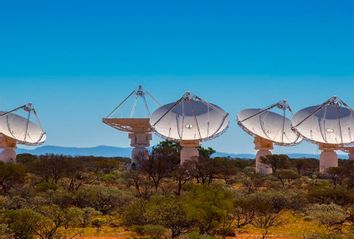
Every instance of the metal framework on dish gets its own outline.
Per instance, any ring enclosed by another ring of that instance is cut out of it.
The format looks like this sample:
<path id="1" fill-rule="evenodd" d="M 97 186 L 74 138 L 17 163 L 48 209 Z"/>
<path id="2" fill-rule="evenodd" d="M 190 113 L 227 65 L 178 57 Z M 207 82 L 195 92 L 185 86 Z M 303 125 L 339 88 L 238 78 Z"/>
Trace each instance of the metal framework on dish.
<path id="1" fill-rule="evenodd" d="M 198 147 L 201 142 L 213 139 L 224 133 L 228 129 L 229 115 L 223 109 L 216 105 L 212 104 L 189 92 L 186 92 L 182 97 L 175 102 L 167 104 L 157 109 L 152 115 L 150 120 L 150 124 L 155 133 L 165 139 L 179 141 L 182 147 L 181 154 L 181 165 L 185 162 L 199 157 Z"/>
<path id="2" fill-rule="evenodd" d="M 16 162 L 16 153 L 15 149 L 17 144 L 21 144 L 31 146 L 35 146 L 43 144 L 46 138 L 46 134 L 41 125 L 39 118 L 35 109 L 31 103 L 21 106 L 9 111 L 0 111 L 0 147 L 1 151 L 0 156 L 0 161 L 9 162 Z M 22 112 L 26 114 L 26 118 L 16 114 Z M 31 121 L 31 116 L 33 115 L 36 121 L 34 122 Z"/>
<path id="3" fill-rule="evenodd" d="M 143 159 L 148 157 L 148 151 L 147 149 L 150 145 L 150 141 L 152 138 L 152 130 L 149 121 L 151 115 L 149 106 L 146 95 L 154 102 L 159 106 L 160 104 L 149 92 L 145 90 L 139 85 L 137 89 L 132 91 L 123 101 L 118 104 L 110 114 L 102 119 L 103 123 L 104 123 L 120 131 L 127 132 L 128 136 L 131 141 L 130 145 L 133 147 L 131 158 L 131 164 L 132 166 L 136 165 L 139 159 Z M 121 109 L 123 105 L 127 104 L 127 103 L 130 98 L 133 98 L 133 103 L 130 109 L 128 117 L 114 117 L 115 113 Z M 142 100 L 144 106 L 145 112 L 145 116 L 138 118 L 134 118 L 134 112 L 135 114 L 137 103 Z"/>

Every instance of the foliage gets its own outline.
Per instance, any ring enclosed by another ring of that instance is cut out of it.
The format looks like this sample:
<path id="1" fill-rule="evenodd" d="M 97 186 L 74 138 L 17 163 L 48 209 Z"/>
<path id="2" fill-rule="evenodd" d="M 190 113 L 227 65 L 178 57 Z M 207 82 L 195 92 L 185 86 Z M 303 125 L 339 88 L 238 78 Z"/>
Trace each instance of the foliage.
<path id="1" fill-rule="evenodd" d="M 44 219 L 44 217 L 40 214 L 30 209 L 18 209 L 16 210 L 12 210 L 6 211 L 5 215 L 5 221 L 7 224 L 9 228 L 11 233 L 13 233 L 14 237 L 20 239 L 32 239 L 37 233 L 41 226 L 41 223 Z"/>
<path id="2" fill-rule="evenodd" d="M 24 168 L 20 165 L 12 163 L 8 163 L 0 162 L 0 192 L 4 194 L 7 194 L 11 188 L 15 187 L 17 184 L 21 184 L 24 182 L 25 172 Z"/>
<path id="3" fill-rule="evenodd" d="M 199 233 L 203 234 L 207 233 L 212 235 L 216 233 L 216 229 L 220 226 L 225 222 L 230 220 L 230 216 L 233 210 L 233 205 L 232 196 L 230 192 L 219 186 L 196 186 L 189 192 L 183 198 L 186 209 L 188 219 L 194 222 L 199 229 Z"/>
<path id="4" fill-rule="evenodd" d="M 7 224 L 0 224 L 0 239 L 13 239 L 14 237 L 14 235 L 9 228 Z"/>
<path id="5" fill-rule="evenodd" d="M 317 219 L 319 223 L 320 224 L 324 226 L 328 231 L 330 234 L 335 235 L 341 232 L 342 226 L 343 224 L 346 220 L 346 215 L 345 210 L 342 209 L 339 205 L 333 204 L 314 204 L 309 210 L 310 215 Z"/>
<path id="6" fill-rule="evenodd" d="M 105 214 L 109 213 L 115 210 L 120 211 L 126 206 L 131 198 L 132 198 L 130 194 L 116 189 L 103 186 L 95 185 L 87 186 L 81 188 L 76 194 L 75 200 L 77 205 L 83 208 L 87 207 L 91 207 Z"/>
<path id="7" fill-rule="evenodd" d="M 269 165 L 272 169 L 273 173 L 277 173 L 275 172 L 279 169 L 285 169 L 289 167 L 290 165 L 290 158 L 286 155 L 266 155 L 268 156 L 261 157 L 262 164 L 263 163 Z"/>
<path id="8" fill-rule="evenodd" d="M 157 239 L 166 238 L 165 233 L 166 235 L 167 231 L 163 226 L 157 225 L 146 225 L 142 226 L 133 226 L 131 229 L 139 235 L 143 236 L 145 235 L 152 239 Z"/>
<path id="9" fill-rule="evenodd" d="M 254 170 L 254 160 L 212 157 L 213 149 L 199 147 L 200 157 L 179 166 L 180 146 L 177 142 L 165 141 L 154 147 L 149 159 L 144 158 L 135 168 L 128 170 L 126 159 L 120 158 L 85 157 L 69 157 L 61 155 L 47 155 L 38 157 L 26 154 L 19 156 L 18 164 L 10 164 L 0 163 L 0 173 L 6 189 L 0 185 L 0 235 L 4 237 L 0 239 L 31 238 L 51 239 L 72 238 L 78 235 L 87 236 L 122 236 L 116 234 L 119 230 L 126 236 L 131 236 L 126 230 L 134 230 L 144 238 L 192 238 L 235 237 L 235 233 L 249 233 L 249 237 L 262 232 L 263 237 L 301 237 L 306 229 L 306 238 L 322 238 L 325 231 L 333 239 L 338 234 L 342 237 L 348 238 L 354 223 L 354 173 L 352 161 L 340 161 L 338 168 L 330 169 L 327 175 L 318 175 L 318 160 L 310 159 L 291 159 L 281 155 L 273 155 L 269 161 L 275 172 L 271 175 L 259 175 Z"/>
<path id="10" fill-rule="evenodd" d="M 146 212 L 143 214 L 149 224 L 161 225 L 165 227 L 170 229 L 172 233 L 172 238 L 177 237 L 190 228 L 191 224 L 187 217 L 187 213 L 182 203 L 179 199 L 175 197 L 171 197 L 155 196 L 150 199 L 146 206 Z"/>

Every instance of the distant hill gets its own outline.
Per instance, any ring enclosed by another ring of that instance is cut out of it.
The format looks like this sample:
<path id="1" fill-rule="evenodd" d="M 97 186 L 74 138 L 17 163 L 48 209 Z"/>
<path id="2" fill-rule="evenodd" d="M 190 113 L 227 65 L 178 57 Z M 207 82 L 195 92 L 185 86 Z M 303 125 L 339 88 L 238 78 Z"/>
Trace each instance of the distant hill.
<path id="1" fill-rule="evenodd" d="M 75 147 L 48 146 L 43 146 L 33 149 L 25 149 L 17 148 L 17 154 L 28 153 L 35 155 L 54 154 L 58 154 L 74 156 L 90 156 L 113 157 L 130 157 L 131 153 L 131 148 L 127 147 L 100 146 L 83 148 Z"/>
<path id="2" fill-rule="evenodd" d="M 79 147 L 73 147 L 51 146 L 42 146 L 32 149 L 27 149 L 17 148 L 17 154 L 28 153 L 35 155 L 54 154 L 58 154 L 74 156 L 95 156 L 100 157 L 98 156 L 105 157 L 130 157 L 131 153 L 131 148 L 129 147 L 100 146 L 83 148 Z M 252 154 L 239 154 L 231 153 L 217 152 L 213 154 L 213 157 L 224 157 L 237 158 L 254 159 L 256 155 Z M 319 155 L 313 154 L 305 154 L 297 153 L 295 154 L 287 154 L 292 158 L 319 158 Z M 345 155 L 339 155 L 340 158 L 346 159 L 348 157 Z"/>

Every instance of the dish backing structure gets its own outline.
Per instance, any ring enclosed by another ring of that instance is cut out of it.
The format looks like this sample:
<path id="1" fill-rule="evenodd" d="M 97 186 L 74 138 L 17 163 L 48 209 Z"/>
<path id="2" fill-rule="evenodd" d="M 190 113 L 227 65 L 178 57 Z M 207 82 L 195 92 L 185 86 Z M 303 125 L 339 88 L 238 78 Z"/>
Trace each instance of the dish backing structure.
<path id="1" fill-rule="evenodd" d="M 131 141 L 130 145 L 133 147 L 131 158 L 131 165 L 134 166 L 139 159 L 145 159 L 149 157 L 147 147 L 151 146 L 150 145 L 150 141 L 152 138 L 152 130 L 149 122 L 151 113 L 147 99 L 147 96 L 154 102 L 159 106 L 161 104 L 152 95 L 141 86 L 139 85 L 137 89 L 133 90 L 123 101 L 119 103 L 115 109 L 106 117 L 102 119 L 103 123 L 104 123 L 120 131 L 127 132 L 128 136 Z M 126 104 L 128 104 L 128 99 L 133 99 L 133 103 L 130 108 L 129 112 L 129 116 L 123 116 L 115 117 L 116 113 Z M 142 101 L 145 110 L 145 114 L 141 117 L 134 117 L 137 104 Z"/>
<path id="2" fill-rule="evenodd" d="M 311 106 L 303 109 L 297 112 L 292 119 L 291 123 L 296 132 L 307 140 L 318 145 L 322 151 L 320 157 L 320 172 L 324 174 L 329 167 L 338 167 L 338 158 L 335 151 L 347 147 L 345 146 L 354 142 L 354 112 L 347 104 L 337 97 L 334 96 L 323 103 L 319 105 Z"/>
<path id="3" fill-rule="evenodd" d="M 180 158 L 180 163 L 182 164 L 199 156 L 198 146 L 199 146 L 201 142 L 215 138 L 225 132 L 228 127 L 229 118 L 229 114 L 218 106 L 208 102 L 193 94 L 186 92 L 180 99 L 175 102 L 170 103 L 160 107 L 153 113 L 150 120 L 150 124 L 155 133 L 156 133 L 163 138 L 170 140 L 179 141 L 182 148 Z"/>
<path id="4" fill-rule="evenodd" d="M 302 141 L 302 137 L 294 132 L 291 127 L 291 121 L 287 118 L 287 114 L 292 112 L 291 108 L 285 100 L 284 100 L 263 108 L 254 108 L 242 110 L 237 116 L 237 123 L 242 129 L 254 138 L 255 149 L 257 150 L 256 159 L 256 173 L 267 174 L 273 173 L 271 167 L 261 162 L 261 157 L 267 156 L 272 154 L 273 145 L 288 146 L 296 145 Z M 280 114 L 273 112 L 275 109 L 279 110 L 283 113 Z"/>
<path id="5" fill-rule="evenodd" d="M 32 104 L 31 103 L 18 107 L 10 111 L 0 111 L 0 147 L 1 151 L 0 156 L 0 161 L 7 162 L 16 162 L 16 153 L 15 149 L 17 144 L 21 144 L 31 146 L 35 146 L 40 145 L 44 143 L 46 139 L 46 134 L 42 127 L 36 111 Z M 19 115 L 21 111 L 27 114 L 25 118 Z M 34 122 L 31 121 L 31 116 L 34 116 L 36 121 Z"/>

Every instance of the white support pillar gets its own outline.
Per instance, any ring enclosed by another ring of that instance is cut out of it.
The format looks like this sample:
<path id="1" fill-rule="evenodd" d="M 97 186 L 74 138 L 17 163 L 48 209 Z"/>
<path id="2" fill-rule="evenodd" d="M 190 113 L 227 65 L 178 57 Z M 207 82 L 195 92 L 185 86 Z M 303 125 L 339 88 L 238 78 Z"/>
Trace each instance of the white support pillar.
<path id="1" fill-rule="evenodd" d="M 320 150 L 322 150 L 321 154 L 320 155 L 320 159 L 319 170 L 321 174 L 326 173 L 326 170 L 331 167 L 338 167 L 338 157 L 335 151 L 337 149 L 335 146 L 326 144 L 321 144 L 320 146 Z"/>
<path id="2" fill-rule="evenodd" d="M 147 147 L 151 146 L 150 145 L 150 141 L 152 138 L 152 134 L 150 133 L 129 133 L 129 137 L 131 140 L 131 147 L 133 147 L 131 157 L 131 165 L 137 165 L 138 161 L 148 159 L 149 156 Z"/>
<path id="3" fill-rule="evenodd" d="M 255 137 L 254 142 L 256 151 L 257 150 L 258 150 L 256 156 L 256 172 L 264 175 L 271 174 L 272 172 L 272 168 L 268 165 L 261 162 L 261 157 L 267 156 L 268 155 L 272 155 L 271 151 L 273 148 L 273 143 L 270 141 L 266 139 L 259 137 Z"/>
<path id="4" fill-rule="evenodd" d="M 180 165 L 182 165 L 186 162 L 191 160 L 195 160 L 198 159 L 199 155 L 198 147 L 200 143 L 198 140 L 189 140 L 187 141 L 181 141 L 180 144 L 182 147 L 180 155 Z"/>
<path id="5" fill-rule="evenodd" d="M 16 141 L 0 133 L 0 161 L 5 162 L 16 162 Z"/>

